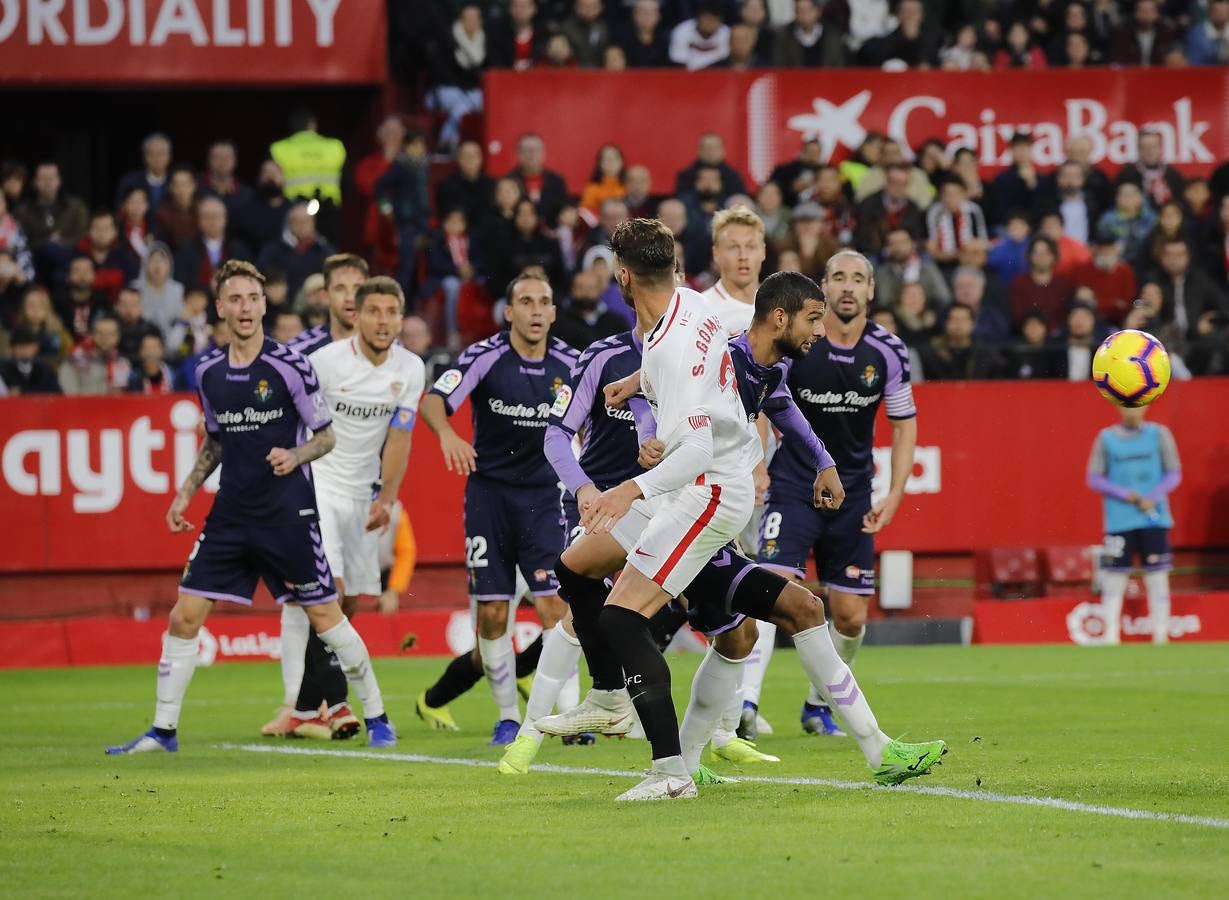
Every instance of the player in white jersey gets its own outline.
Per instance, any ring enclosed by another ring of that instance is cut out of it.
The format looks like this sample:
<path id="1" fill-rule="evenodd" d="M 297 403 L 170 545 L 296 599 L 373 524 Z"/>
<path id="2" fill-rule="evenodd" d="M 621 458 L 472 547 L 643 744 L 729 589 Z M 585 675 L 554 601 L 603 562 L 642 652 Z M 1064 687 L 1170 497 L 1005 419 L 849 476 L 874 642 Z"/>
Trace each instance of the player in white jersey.
<path id="1" fill-rule="evenodd" d="M 673 237 L 658 220 L 635 219 L 620 225 L 611 238 L 619 284 L 646 329 L 640 384 L 655 412 L 658 439 L 665 445 L 662 461 L 650 471 L 606 491 L 583 506 L 581 522 L 587 533 L 564 552 L 557 567 L 563 595 L 566 579 L 576 632 L 597 682 L 608 683 L 607 669 L 619 670 L 654 752 L 650 777 L 619 798 L 629 800 L 695 797 L 696 788 L 681 756 L 677 717 L 671 697 L 669 669 L 650 632 L 647 620 L 688 585 L 716 552 L 733 538 L 749 520 L 754 502 L 753 469 L 763 456 L 759 437 L 743 410 L 724 325 L 701 295 L 674 285 Z M 593 691 L 577 711 L 552 718 L 573 720 L 590 714 L 613 719 L 630 719 L 626 703 L 617 690 Z M 601 579 L 622 567 L 622 573 L 606 603 Z"/>
<path id="2" fill-rule="evenodd" d="M 390 526 L 390 517 L 408 461 L 413 426 L 425 384 L 425 365 L 416 355 L 396 343 L 404 308 L 404 296 L 395 279 L 375 276 L 360 283 L 355 294 L 356 326 L 353 336 L 326 344 L 309 356 L 334 422 L 337 457 L 313 466 L 323 548 L 341 595 L 349 608 L 356 608 L 359 594 L 380 594 L 378 532 Z M 347 711 L 333 697 L 327 716 L 320 717 L 317 709 L 295 709 L 292 714 L 293 732 L 300 733 L 313 727 L 334 730 L 334 719 Z M 283 630 L 296 627 L 283 614 Z"/>

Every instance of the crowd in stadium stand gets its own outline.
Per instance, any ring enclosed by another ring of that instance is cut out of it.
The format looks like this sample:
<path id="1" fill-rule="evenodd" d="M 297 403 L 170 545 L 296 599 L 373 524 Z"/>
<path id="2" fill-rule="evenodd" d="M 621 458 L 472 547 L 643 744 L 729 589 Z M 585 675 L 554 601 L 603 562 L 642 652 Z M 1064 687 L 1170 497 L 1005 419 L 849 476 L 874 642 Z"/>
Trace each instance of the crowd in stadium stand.
<path id="1" fill-rule="evenodd" d="M 143 165 L 119 179 L 111 206 L 90 211 L 63 181 L 53 160 L 7 160 L 0 169 L 0 385 L 5 393 L 97 394 L 192 389 L 195 359 L 227 339 L 210 302 L 211 275 L 226 258 L 252 258 L 268 276 L 268 332 L 283 342 L 329 316 L 320 265 L 332 251 L 340 202 L 363 204 L 363 249 L 375 271 L 397 275 L 411 302 L 403 340 L 422 356 L 444 355 L 498 327 L 503 286 L 527 267 L 540 267 L 555 288 L 559 311 L 556 334 L 578 347 L 631 326 L 614 279 L 607 236 L 627 216 L 659 216 L 676 235 L 681 270 L 697 290 L 713 284 L 709 224 L 716 210 L 743 203 L 765 222 L 768 250 L 765 271 L 798 270 L 818 279 L 833 251 L 853 246 L 876 263 L 875 319 L 904 338 L 913 354 L 915 380 L 1088 377 L 1092 348 L 1114 328 L 1142 328 L 1159 336 L 1174 355 L 1176 377 L 1229 373 L 1229 162 L 1200 177 L 1186 177 L 1163 162 L 1160 135 L 1140 133 L 1136 161 L 1110 176 L 1089 163 L 1090 141 L 1073 137 L 1060 167 L 1042 173 L 1033 166 L 1028 134 L 1011 139 L 1011 167 L 983 182 L 974 153 L 932 140 L 910 149 L 873 132 L 853 157 L 829 166 L 818 142 L 806 142 L 761 185 L 749 185 L 727 161 L 720 136 L 700 135 L 694 161 L 664 185 L 613 144 L 593 148 L 592 177 L 577 197 L 549 166 L 549 149 L 535 133 L 520 137 L 512 171 L 488 172 L 481 143 L 461 138 L 463 118 L 481 108 L 477 76 L 487 66 L 729 65 L 738 48 L 750 48 L 756 65 L 906 64 L 964 68 L 1071 64 L 1072 34 L 1081 34 L 1097 62 L 1225 62 L 1229 51 L 1229 0 L 1197 4 L 1138 2 L 1129 15 L 1115 2 L 849 2 L 735 3 L 576 0 L 574 4 L 509 0 L 506 8 L 436 2 L 447 40 L 444 66 L 427 52 L 439 125 L 428 135 L 391 116 L 378 128 L 374 147 L 341 177 L 346 148 L 321 134 L 312 115 L 297 112 L 288 138 L 273 145 L 253 185 L 236 178 L 237 146 L 225 140 L 212 144 L 200 169 L 175 159 L 170 137 L 151 133 L 141 144 Z M 783 5 L 794 19 L 777 26 Z"/>

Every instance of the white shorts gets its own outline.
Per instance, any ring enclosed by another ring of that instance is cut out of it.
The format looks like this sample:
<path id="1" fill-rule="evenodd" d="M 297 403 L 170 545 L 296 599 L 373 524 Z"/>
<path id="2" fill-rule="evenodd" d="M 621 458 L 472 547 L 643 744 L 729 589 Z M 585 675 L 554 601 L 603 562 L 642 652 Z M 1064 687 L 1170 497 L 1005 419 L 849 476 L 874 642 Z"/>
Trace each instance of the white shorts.
<path id="1" fill-rule="evenodd" d="M 719 485 L 691 485 L 649 501 L 636 501 L 626 515 L 615 524 L 612 534 L 627 552 L 627 562 L 674 597 L 682 593 L 717 551 L 736 537 L 752 516 L 755 496 L 753 478 L 748 474 L 744 479 Z"/>
<path id="2" fill-rule="evenodd" d="M 334 577 L 344 580 L 344 592 L 347 597 L 361 594 L 378 595 L 381 591 L 378 541 L 378 531 L 366 532 L 365 527 L 371 505 L 371 501 L 326 491 L 317 484 L 316 491 L 322 541 L 328 563 Z"/>

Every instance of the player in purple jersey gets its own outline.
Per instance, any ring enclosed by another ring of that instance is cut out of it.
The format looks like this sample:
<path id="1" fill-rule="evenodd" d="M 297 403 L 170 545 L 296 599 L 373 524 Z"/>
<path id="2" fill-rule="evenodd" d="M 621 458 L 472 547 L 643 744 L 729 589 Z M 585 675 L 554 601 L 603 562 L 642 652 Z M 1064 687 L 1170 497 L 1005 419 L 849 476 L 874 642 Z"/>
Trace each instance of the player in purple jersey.
<path id="1" fill-rule="evenodd" d="M 347 705 L 347 681 L 336 658 L 311 630 L 299 610 L 291 606 L 283 606 L 281 624 L 281 670 L 284 687 L 283 701 L 273 718 L 261 728 L 261 733 L 270 736 L 349 738 L 358 732 L 358 722 Z M 300 333 L 288 346 L 305 357 L 333 341 L 347 339 L 354 334 L 357 318 L 355 299 L 358 286 L 369 276 L 369 266 L 362 257 L 354 254 L 334 254 L 325 259 L 322 269 L 329 306 L 329 322 Z M 357 610 L 357 596 L 346 596 L 343 591 L 341 598 L 343 613 L 352 618 Z M 294 716 L 294 710 L 304 711 L 321 709 L 320 714 L 306 719 Z"/>
<path id="2" fill-rule="evenodd" d="M 172 610 L 158 670 L 157 699 L 153 727 L 128 743 L 107 748 L 108 755 L 178 750 L 177 727 L 183 699 L 195 669 L 199 632 L 214 602 L 225 599 L 249 605 L 258 580 L 263 580 L 279 603 L 299 603 L 321 640 L 335 652 L 361 700 L 372 747 L 396 744 L 365 644 L 342 612 L 320 538 L 310 462 L 330 451 L 335 443 L 329 413 L 310 363 L 296 352 L 265 337 L 261 323 L 266 309 L 262 275 L 250 262 L 229 261 L 218 270 L 214 286 L 219 317 L 227 322 L 233 336 L 228 346 L 206 356 L 196 369 L 207 434 L 194 466 L 178 492 L 165 518 L 173 534 L 193 529 L 184 516 L 193 495 L 225 458 L 218 495 L 185 565 L 177 602 Z"/>
<path id="3" fill-rule="evenodd" d="M 553 567 L 563 544 L 558 480 L 543 456 L 543 436 L 551 409 L 566 393 L 577 351 L 548 334 L 556 313 L 550 284 L 539 275 L 521 275 L 511 283 L 505 313 L 510 329 L 466 348 L 455 366 L 441 374 L 421 403 L 421 417 L 438 436 L 447 468 L 468 477 L 465 494 L 466 555 L 471 600 L 476 604 L 478 639 L 477 653 L 500 713 L 491 743 L 504 744 L 513 741 L 521 721 L 509 625 L 511 600 L 517 599 L 516 574 L 518 567 L 527 581 L 545 630 L 554 627 L 564 612 Z M 471 400 L 474 438 L 472 446 L 457 435 L 447 421 L 467 397 Z M 434 688 L 418 697 L 418 714 L 437 728 L 440 716 L 427 694 L 435 694 Z"/>
<path id="4" fill-rule="evenodd" d="M 856 251 L 842 250 L 829 259 L 822 287 L 828 302 L 825 339 L 817 343 L 811 354 L 793 367 L 788 383 L 802 411 L 835 459 L 847 488 L 847 503 L 837 514 L 818 511 L 797 500 L 807 474 L 805 448 L 787 438 L 770 465 L 771 486 L 762 524 L 758 561 L 800 580 L 804 577 L 807 555 L 814 550 L 819 579 L 826 584 L 835 631 L 833 638 L 842 659 L 851 664 L 863 638 L 869 598 L 874 590 L 874 534 L 888 525 L 899 508 L 912 467 L 916 437 L 916 410 L 912 395 L 907 348 L 898 338 L 867 319 L 867 307 L 874 295 L 874 276 L 870 261 Z M 872 502 L 874 421 L 881 403 L 892 425 L 891 475 L 888 493 L 877 502 Z M 740 733 L 753 739 L 760 688 L 773 645 L 760 643 L 761 654 L 749 665 L 744 687 L 744 711 Z M 813 688 L 802 710 L 802 726 L 809 732 L 836 736 L 842 733 L 823 697 Z"/>

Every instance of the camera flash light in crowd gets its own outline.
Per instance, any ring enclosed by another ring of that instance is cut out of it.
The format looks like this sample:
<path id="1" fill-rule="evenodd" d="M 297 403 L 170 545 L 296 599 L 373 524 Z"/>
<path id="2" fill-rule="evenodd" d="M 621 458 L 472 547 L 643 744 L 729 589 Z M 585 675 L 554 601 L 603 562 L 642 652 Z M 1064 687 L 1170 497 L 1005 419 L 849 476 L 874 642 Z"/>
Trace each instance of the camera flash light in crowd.
<path id="1" fill-rule="evenodd" d="M 1092 364 L 1093 381 L 1101 394 L 1113 404 L 1124 407 L 1139 407 L 1149 405 L 1166 390 L 1171 377 L 1171 363 L 1167 352 L 1159 340 L 1146 332 L 1135 330 L 1123 330 L 1111 335 L 1103 341 L 1095 353 Z"/>

